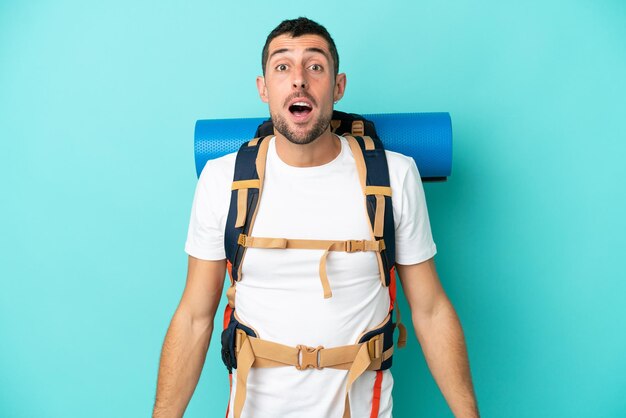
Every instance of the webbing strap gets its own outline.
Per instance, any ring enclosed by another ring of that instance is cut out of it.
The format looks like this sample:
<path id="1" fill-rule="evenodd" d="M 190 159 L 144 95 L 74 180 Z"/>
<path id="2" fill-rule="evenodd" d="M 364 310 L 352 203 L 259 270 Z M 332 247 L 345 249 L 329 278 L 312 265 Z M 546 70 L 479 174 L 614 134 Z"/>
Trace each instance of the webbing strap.
<path id="1" fill-rule="evenodd" d="M 364 140 L 365 148 L 366 150 L 370 151 L 375 149 L 375 145 L 374 142 L 371 137 L 367 136 L 362 136 L 363 142 Z"/>
<path id="2" fill-rule="evenodd" d="M 375 218 L 373 232 L 374 236 L 379 237 L 383 237 L 384 227 L 385 201 L 385 197 L 382 195 L 376 195 L 376 205 Z"/>
<path id="3" fill-rule="evenodd" d="M 382 237 L 384 230 L 385 206 L 385 196 L 391 197 L 392 193 L 391 191 L 391 187 L 383 186 L 365 186 L 365 195 L 374 195 L 376 199 L 376 206 L 374 226 L 373 232 L 375 237 Z"/>
<path id="4" fill-rule="evenodd" d="M 370 415 L 370 418 L 377 418 L 379 415 L 381 392 L 383 374 L 382 370 L 377 370 L 376 375 L 373 392 L 372 401 L 372 407 Z"/>
<path id="5" fill-rule="evenodd" d="M 241 342 L 242 344 L 240 347 L 237 358 L 237 381 L 234 405 L 234 414 L 235 418 L 240 418 L 243 408 L 246 396 L 247 388 L 247 379 L 249 370 L 253 366 L 255 359 L 250 342 L 248 338 L 244 338 Z"/>
<path id="6" fill-rule="evenodd" d="M 266 167 L 266 163 L 270 140 L 270 136 L 265 137 L 263 142 L 259 145 L 259 149 L 255 163 L 257 171 L 260 184 L 260 188 L 262 188 Z"/>
<path id="7" fill-rule="evenodd" d="M 260 188 L 260 180 L 258 179 L 254 179 L 250 180 L 245 180 L 233 181 L 231 188 L 231 190 L 236 190 L 252 188 Z"/>
<path id="8" fill-rule="evenodd" d="M 375 195 L 392 196 L 392 191 L 391 187 L 385 186 L 366 186 L 365 189 L 365 194 L 368 195 Z"/>
<path id="9" fill-rule="evenodd" d="M 354 137 L 350 136 L 345 136 L 351 149 L 352 153 L 354 157 L 358 175 L 362 190 L 365 195 L 366 192 L 366 181 L 367 171 L 362 151 L 359 145 Z"/>
<path id="10" fill-rule="evenodd" d="M 330 251 L 338 251 L 351 253 L 362 251 L 372 251 L 379 253 L 385 249 L 384 240 L 347 240 L 343 241 L 323 240 L 295 239 L 258 237 L 251 237 L 241 233 L 238 240 L 239 245 L 247 248 L 282 249 L 311 249 L 324 250 L 319 266 L 319 275 L 323 290 L 324 298 L 328 298 L 332 297 L 332 293 L 329 282 L 326 268 L 327 260 Z"/>
<path id="11" fill-rule="evenodd" d="M 403 348 L 406 346 L 407 340 L 407 332 L 406 328 L 402 322 L 401 317 L 399 305 L 397 302 L 395 305 L 396 314 L 397 312 L 396 327 L 397 327 L 399 332 L 397 346 L 398 344 L 398 348 Z"/>
<path id="12" fill-rule="evenodd" d="M 352 253 L 354 252 L 369 251 L 379 252 L 385 250 L 384 239 L 371 241 L 367 240 L 347 240 L 343 241 L 327 240 L 295 239 L 279 238 L 251 237 L 241 233 L 237 242 L 244 247 L 272 249 L 311 249 L 337 251 Z"/>
<path id="13" fill-rule="evenodd" d="M 235 226 L 237 228 L 243 227 L 245 223 L 247 212 L 247 205 L 248 189 L 253 188 L 260 189 L 261 185 L 261 181 L 258 179 L 252 179 L 250 180 L 245 180 L 233 181 L 231 188 L 231 190 L 237 190 L 237 216 Z"/>
<path id="14" fill-rule="evenodd" d="M 348 372 L 348 380 L 346 385 L 345 402 L 343 418 L 350 418 L 351 414 L 350 412 L 349 395 L 349 391 L 352 385 L 356 380 L 359 377 L 368 369 L 371 363 L 371 359 L 367 349 L 367 345 L 362 345 L 359 350 L 350 370 Z"/>
<path id="15" fill-rule="evenodd" d="M 328 348 L 319 347 L 315 348 L 303 346 L 293 347 L 249 336 L 242 330 L 237 330 L 235 350 L 237 354 L 237 387 L 234 404 L 234 410 L 235 418 L 239 418 L 243 409 L 247 392 L 246 388 L 249 371 L 251 367 L 267 368 L 274 367 L 293 366 L 300 370 L 312 368 L 320 369 L 325 367 L 344 370 L 348 370 L 348 377 L 346 388 L 344 418 L 350 417 L 350 412 L 348 394 L 353 382 L 367 370 L 378 370 L 383 362 L 393 355 L 393 347 L 383 352 L 382 347 L 383 334 L 378 334 L 366 342 L 350 345 Z"/>
<path id="16" fill-rule="evenodd" d="M 320 259 L 319 268 L 319 274 L 323 290 L 324 298 L 327 299 L 332 297 L 332 290 L 331 290 L 328 278 L 326 266 L 327 266 L 327 259 L 330 251 L 334 244 L 331 244 L 324 252 Z"/>
<path id="17" fill-rule="evenodd" d="M 247 214 L 247 204 L 248 188 L 242 188 L 237 190 L 237 217 L 235 223 L 235 228 L 240 228 L 244 226 Z"/>

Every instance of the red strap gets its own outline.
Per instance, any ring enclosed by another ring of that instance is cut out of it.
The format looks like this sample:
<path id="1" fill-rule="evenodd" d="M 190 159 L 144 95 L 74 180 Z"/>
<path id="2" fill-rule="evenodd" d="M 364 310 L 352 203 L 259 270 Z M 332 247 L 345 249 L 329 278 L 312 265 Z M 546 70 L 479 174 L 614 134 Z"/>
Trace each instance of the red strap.
<path id="1" fill-rule="evenodd" d="M 229 280 L 230 278 L 231 285 L 235 284 L 234 283 L 232 272 L 232 264 L 231 262 L 227 260 L 227 269 Z"/>
<path id="2" fill-rule="evenodd" d="M 232 308 L 227 304 L 224 311 L 223 325 L 224 329 L 228 328 L 229 323 L 230 323 Z"/>
<path id="3" fill-rule="evenodd" d="M 373 392 L 372 404 L 372 408 L 370 418 L 377 418 L 379 414 L 381 391 L 383 372 L 381 370 L 376 371 L 376 375 Z"/>

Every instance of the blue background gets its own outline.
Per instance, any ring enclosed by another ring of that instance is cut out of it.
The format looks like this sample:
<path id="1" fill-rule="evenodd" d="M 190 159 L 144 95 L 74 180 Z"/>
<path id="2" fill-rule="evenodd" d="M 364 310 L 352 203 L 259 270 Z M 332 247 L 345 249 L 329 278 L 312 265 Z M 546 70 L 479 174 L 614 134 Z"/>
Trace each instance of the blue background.
<path id="1" fill-rule="evenodd" d="M 268 112 L 257 96 L 254 79 L 260 71 L 260 53 L 266 34 L 282 19 L 305 15 L 325 24 L 336 40 L 349 87 L 338 109 L 362 113 L 432 111 L 450 111 L 455 135 L 453 175 L 447 183 L 425 185 L 441 278 L 464 324 L 476 389 L 484 417 L 626 417 L 625 232 L 626 3 L 622 1 L 365 1 L 271 2 L 133 1 L 4 1 L 0 5 L 0 417 L 149 417 L 154 395 L 160 345 L 185 283 L 186 259 L 183 248 L 195 181 L 192 140 L 195 119 L 264 116 Z M 426 367 L 415 339 L 396 358 L 395 416 L 451 417 Z M 186 417 L 223 417 L 229 387 L 215 335 L 201 380 Z"/>

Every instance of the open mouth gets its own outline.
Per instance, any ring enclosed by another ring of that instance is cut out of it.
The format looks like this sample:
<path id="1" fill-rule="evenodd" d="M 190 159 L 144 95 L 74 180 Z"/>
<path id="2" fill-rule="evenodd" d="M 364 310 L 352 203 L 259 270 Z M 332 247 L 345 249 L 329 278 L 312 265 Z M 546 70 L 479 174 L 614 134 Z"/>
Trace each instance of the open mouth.
<path id="1" fill-rule="evenodd" d="M 295 116 L 299 118 L 305 117 L 312 111 L 312 107 L 309 103 L 301 101 L 299 101 L 290 105 L 288 109 Z"/>

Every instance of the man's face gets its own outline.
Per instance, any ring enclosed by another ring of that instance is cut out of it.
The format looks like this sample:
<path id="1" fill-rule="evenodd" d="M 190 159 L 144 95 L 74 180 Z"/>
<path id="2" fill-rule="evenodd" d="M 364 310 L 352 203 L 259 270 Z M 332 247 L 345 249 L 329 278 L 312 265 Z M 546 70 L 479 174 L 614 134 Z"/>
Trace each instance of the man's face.
<path id="1" fill-rule="evenodd" d="M 261 99 L 269 105 L 270 114 L 276 130 L 290 141 L 297 144 L 307 144 L 315 140 L 327 130 L 332 117 L 333 103 L 343 96 L 346 80 L 345 74 L 334 75 L 334 66 L 326 40 L 318 35 L 305 35 L 295 38 L 288 35 L 280 35 L 271 41 L 268 48 L 268 58 L 265 77 L 257 77 L 257 85 Z"/>

